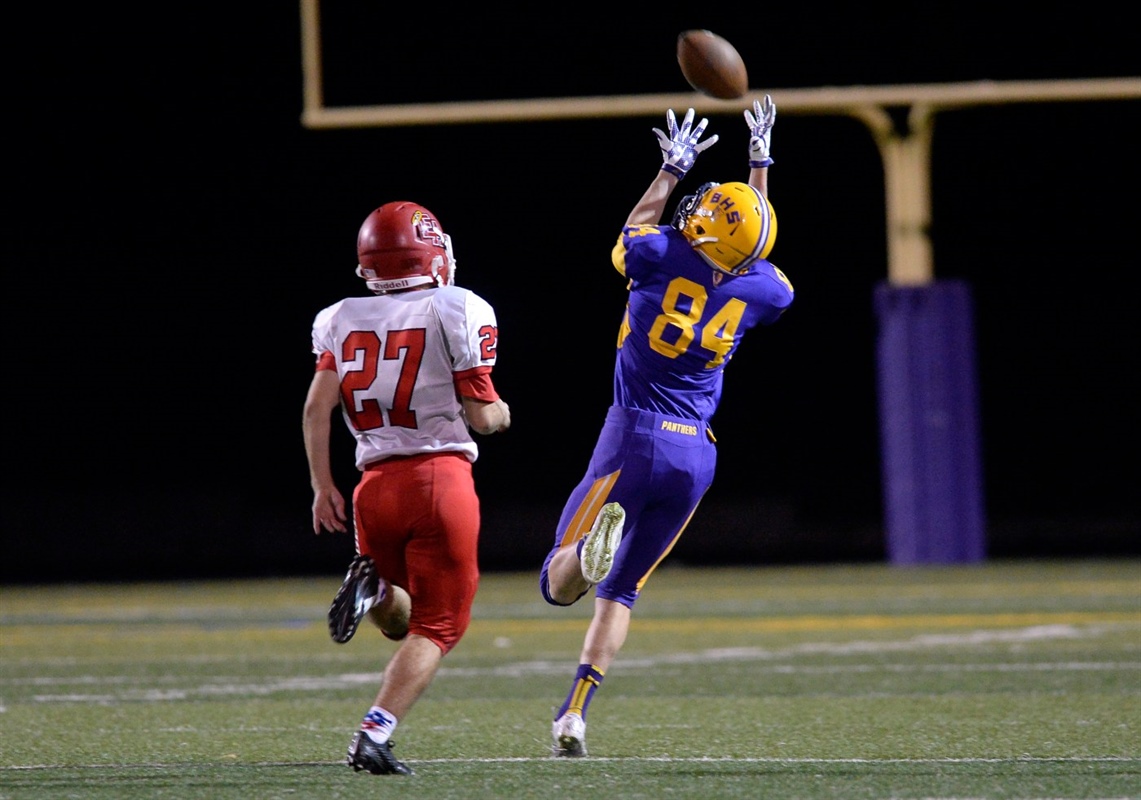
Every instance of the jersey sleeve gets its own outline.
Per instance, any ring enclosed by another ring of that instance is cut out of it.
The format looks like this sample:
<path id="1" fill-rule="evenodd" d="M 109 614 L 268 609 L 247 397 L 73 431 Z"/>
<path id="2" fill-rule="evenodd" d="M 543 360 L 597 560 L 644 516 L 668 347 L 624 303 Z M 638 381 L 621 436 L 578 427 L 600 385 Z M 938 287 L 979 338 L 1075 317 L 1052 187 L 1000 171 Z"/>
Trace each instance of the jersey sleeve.
<path id="1" fill-rule="evenodd" d="M 311 350 L 318 360 L 318 369 L 322 368 L 319 361 L 325 353 L 332 353 L 335 347 L 332 326 L 332 321 L 338 309 L 342 305 L 343 301 L 338 302 L 319 311 L 314 320 L 311 331 Z"/>
<path id="2" fill-rule="evenodd" d="M 459 396 L 486 402 L 494 402 L 500 398 L 491 380 L 491 367 L 478 367 L 474 369 L 453 373 L 453 383 Z"/>
<path id="3" fill-rule="evenodd" d="M 453 373 L 461 373 L 480 367 L 492 368 L 496 363 L 498 332 L 496 316 L 492 306 L 485 300 L 469 290 L 456 287 L 444 287 L 439 290 L 436 306 L 438 316 L 447 344 Z"/>
<path id="4" fill-rule="evenodd" d="M 760 304 L 760 323 L 766 325 L 776 322 L 793 302 L 795 294 L 792 284 L 785 274 L 779 268 L 766 261 L 760 261 L 754 269 L 766 278 L 764 297 L 764 302 Z"/>
<path id="5" fill-rule="evenodd" d="M 662 226 L 652 225 L 634 225 L 624 227 L 611 253 L 612 264 L 619 273 L 625 277 L 635 279 L 641 276 L 644 272 L 653 268 L 653 264 L 660 261 L 667 251 L 669 244 L 668 239 Z"/>
<path id="6" fill-rule="evenodd" d="M 494 309 L 487 301 L 469 290 L 450 287 L 440 291 L 438 309 L 452 361 L 453 381 L 458 396 L 489 402 L 499 399 L 491 379 L 491 371 L 496 362 L 498 330 Z"/>

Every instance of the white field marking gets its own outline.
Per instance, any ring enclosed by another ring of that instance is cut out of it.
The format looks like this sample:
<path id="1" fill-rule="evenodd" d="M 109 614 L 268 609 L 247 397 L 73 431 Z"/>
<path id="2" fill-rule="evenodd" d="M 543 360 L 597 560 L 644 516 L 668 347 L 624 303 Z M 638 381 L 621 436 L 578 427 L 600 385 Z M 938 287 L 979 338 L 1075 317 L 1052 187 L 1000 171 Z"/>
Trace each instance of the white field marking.
<path id="1" fill-rule="evenodd" d="M 774 649 L 759 647 L 714 647 L 691 653 L 665 653 L 653 656 L 620 658 L 623 668 L 654 668 L 668 664 L 705 664 L 732 661 L 772 661 L 800 655 L 840 655 L 914 652 L 919 649 L 1000 643 L 1007 644 L 1034 640 L 1092 638 L 1104 630 L 1072 628 L 1067 625 L 1049 625 L 1015 631 L 974 631 L 957 635 L 921 635 L 902 641 L 849 641 L 845 643 L 810 643 Z M 1063 664 L 1000 664 L 872 665 L 867 670 L 1012 672 L 1029 671 L 1137 669 L 1139 664 L 1132 662 L 1071 662 Z M 527 661 L 493 666 L 442 666 L 438 672 L 443 676 L 470 677 L 488 676 L 513 677 L 566 671 L 564 661 Z M 0 678 L 0 686 L 90 686 L 137 685 L 139 676 L 68 676 L 59 677 Z M 300 677 L 278 680 L 279 690 L 331 688 L 329 677 Z M 369 684 L 379 679 L 379 672 L 342 673 L 335 681 L 335 686 Z M 846 665 L 835 668 L 804 668 L 789 664 L 773 671 L 853 671 L 857 666 Z M 186 679 L 180 674 L 168 674 L 151 681 L 178 685 Z M 226 686 L 233 678 L 218 676 L 211 683 Z M 217 658 L 224 663 L 229 658 Z M 225 691 L 217 688 L 216 695 Z"/>
<path id="2" fill-rule="evenodd" d="M 887 764 L 892 763 L 915 764 L 966 764 L 985 763 L 992 764 L 1017 763 L 1141 763 L 1141 758 L 1121 756 L 1083 757 L 1044 757 L 986 758 L 982 757 L 944 758 L 885 758 L 881 759 L 859 758 L 815 758 L 745 757 L 679 757 L 657 756 L 603 757 L 591 756 L 577 763 L 590 763 L 596 761 L 614 761 L 715 763 L 736 763 L 740 762 L 806 764 Z M 407 759 L 409 763 L 463 763 L 552 761 L 551 755 L 536 757 L 490 758 Z M 562 763 L 575 763 L 576 760 L 558 759 Z"/>
<path id="3" fill-rule="evenodd" d="M 120 702 L 153 702 L 178 701 L 208 697 L 230 697 L 265 696 L 286 692 L 318 692 L 323 693 L 363 685 L 373 686 L 380 682 L 380 672 L 365 674 L 346 674 L 331 676 L 271 679 L 255 683 L 243 683 L 221 676 L 212 682 L 193 687 L 182 686 L 166 690 L 156 688 L 138 689 L 92 694 L 71 693 L 58 695 L 50 694 L 38 694 L 33 696 L 33 701 L 44 703 L 90 703 L 108 705 Z"/>
<path id="4" fill-rule="evenodd" d="M 168 674 L 161 676 L 150 676 L 143 678 L 136 676 L 77 676 L 33 677 L 13 679 L 0 679 L 0 686 L 36 686 L 79 685 L 104 686 L 109 685 L 136 685 L 145 679 L 152 684 L 172 684 L 180 688 L 185 684 L 187 678 L 183 675 Z M 312 687 L 323 689 L 329 688 L 326 676 L 308 677 L 282 678 L 278 683 L 287 689 L 294 686 L 303 690 Z M 380 681 L 381 674 L 379 670 L 374 673 L 345 673 L 338 676 L 338 685 Z M 216 692 L 222 693 L 238 679 L 230 676 L 213 676 L 201 679 L 205 685 L 220 687 Z"/>
<path id="5" fill-rule="evenodd" d="M 646 632 L 670 632 L 682 638 L 689 629 L 712 631 L 722 627 L 737 634 L 766 631 L 823 633 L 830 630 L 887 630 L 914 627 L 941 629 L 949 627 L 964 629 L 993 624 L 998 627 L 977 628 L 974 633 L 920 634 L 892 645 L 898 650 L 915 649 L 927 645 L 960 645 L 1092 637 L 1115 631 L 1132 630 L 1141 625 L 1141 614 L 1111 612 L 1092 614 L 947 615 L 912 617 L 863 616 L 859 617 L 803 617 L 766 620 L 700 618 L 679 622 L 653 619 L 639 621 L 639 627 Z M 41 658 L 8 658 L 7 663 L 16 666 L 31 664 L 37 667 L 54 666 L 71 666 L 88 661 L 105 664 L 121 661 L 132 663 L 136 660 L 131 656 L 73 658 L 56 656 Z M 845 644 L 825 643 L 814 646 L 822 653 L 886 652 L 889 645 L 882 641 L 864 642 L 856 641 Z M 179 655 L 148 658 L 149 663 L 176 662 L 180 665 L 228 663 L 233 658 L 229 655 Z M 278 659 L 279 664 L 321 662 L 333 664 L 352 661 L 340 652 Z M 498 620 L 499 630 L 515 625 L 523 633 L 536 633 L 535 620 Z M 581 620 L 572 620 L 569 625 L 555 626 L 560 630 L 580 632 Z M 550 621 L 543 621 L 539 627 L 548 632 L 552 630 Z M 701 652 L 710 654 L 718 651 L 711 649 Z M 780 650 L 777 655 L 793 651 Z M 469 636 L 478 626 L 474 623 Z"/>
<path id="6" fill-rule="evenodd" d="M 714 648 L 690 654 L 682 653 L 671 654 L 665 657 L 671 663 L 680 663 L 690 660 L 714 661 L 725 660 L 773 659 L 801 655 L 832 655 L 877 654 L 888 652 L 908 652 L 945 647 L 975 646 L 996 643 L 1002 644 L 1067 639 L 1094 638 L 1112 630 L 1107 626 L 1078 627 L 1070 625 L 1048 625 L 1006 630 L 985 630 L 948 634 L 921 634 L 907 639 L 895 641 L 856 641 L 840 643 L 805 643 L 785 648 L 770 650 L 762 648 Z"/>
<path id="7" fill-rule="evenodd" d="M 880 654 L 972 645 L 1093 637 L 1098 630 L 1055 625 L 1014 630 L 965 632 L 961 634 L 921 635 L 895 642 L 804 643 L 780 649 L 750 648 L 718 648 L 689 653 L 666 653 L 651 657 L 618 659 L 623 668 L 652 669 L 671 664 L 699 664 L 735 661 L 772 661 L 806 655 Z M 375 685 L 379 680 L 379 672 L 268 679 L 254 683 L 220 675 L 195 687 L 185 687 L 183 675 L 166 675 L 158 681 L 177 685 L 167 690 L 157 686 L 94 693 L 34 694 L 34 702 L 113 704 L 119 702 L 162 702 L 221 696 L 265 696 L 285 692 L 326 692 L 364 685 Z M 775 665 L 764 668 L 774 674 L 807 673 L 817 674 L 893 672 L 980 672 L 1141 670 L 1141 662 L 1077 662 L 974 664 L 892 665 L 888 664 L 819 666 Z M 438 677 L 517 677 L 529 675 L 560 675 L 566 672 L 566 662 L 541 660 L 486 667 L 440 667 Z M 139 678 L 78 676 L 73 677 L 2 679 L 0 685 L 64 686 L 87 685 L 105 688 L 126 684 L 137 685 Z"/>
<path id="8" fill-rule="evenodd" d="M 898 764 L 920 765 L 1061 763 L 1074 764 L 1120 763 L 1127 764 L 1141 763 L 1141 758 L 1108 756 L 1096 757 L 1037 757 L 1025 756 L 1010 758 L 965 757 L 959 758 L 855 758 L 709 757 L 628 756 L 624 757 L 591 756 L 585 759 L 554 759 L 549 755 L 529 757 L 403 759 L 408 765 L 437 764 L 556 763 L 587 765 L 603 762 L 715 763 L 804 764 L 837 765 L 856 764 L 875 765 Z M 59 766 L 50 764 L 0 766 L 0 773 L 7 771 L 28 771 L 50 769 L 120 769 L 134 767 L 186 770 L 187 764 L 165 764 L 149 762 L 145 764 L 96 764 Z M 247 767 L 344 766 L 345 760 L 331 761 L 242 762 Z M 1085 800 L 1129 800 L 1129 798 L 1085 798 Z M 1050 800 L 1047 798 L 1025 798 L 1025 800 Z M 932 797 L 917 800 L 934 800 Z"/>
<path id="9" fill-rule="evenodd" d="M 283 678 L 252 683 L 235 682 L 233 678 L 220 676 L 196 687 L 183 687 L 184 678 L 168 676 L 164 681 L 180 683 L 178 687 L 165 690 L 157 687 L 98 693 L 36 694 L 32 699 L 37 702 L 83 702 L 101 704 L 120 702 L 155 702 L 184 700 L 203 697 L 234 696 L 265 696 L 286 692 L 326 692 L 376 684 L 380 678 L 379 673 L 345 673 L 329 676 Z M 828 666 L 772 665 L 756 670 L 761 674 L 872 674 L 882 672 L 898 673 L 1029 672 L 1141 671 L 1141 662 L 1062 662 L 1057 663 L 1007 664 L 855 664 Z M 518 677 L 524 675 L 555 675 L 565 673 L 566 663 L 531 662 L 490 668 L 441 668 L 438 675 L 467 678 L 490 677 Z M 78 679 L 61 678 L 39 678 L 4 680 L 0 685 L 68 686 L 76 684 L 105 687 L 110 685 L 137 684 L 138 678 L 110 677 L 106 679 L 86 676 Z M 680 661 L 668 656 L 656 661 L 640 659 L 623 665 L 649 669 Z M 702 663 L 695 659 L 686 659 L 686 663 Z"/>
<path id="10" fill-rule="evenodd" d="M 899 641 L 858 641 L 839 643 L 804 643 L 783 648 L 771 649 L 755 647 L 711 648 L 693 652 L 676 652 L 643 657 L 619 657 L 615 663 L 625 667 L 654 667 L 668 664 L 711 663 L 730 661 L 769 661 L 807 655 L 832 655 L 877 654 L 892 652 L 910 652 L 948 647 L 975 646 L 994 643 L 1002 644 L 1065 639 L 1093 638 L 1118 629 L 1113 626 L 1078 627 L 1067 625 L 1050 625 L 1011 630 L 988 630 L 967 632 L 959 634 L 923 634 Z M 440 673 L 460 675 L 489 674 L 506 675 L 547 674 L 550 669 L 565 672 L 565 662 L 534 661 L 499 666 L 489 671 L 485 669 L 441 667 Z"/>

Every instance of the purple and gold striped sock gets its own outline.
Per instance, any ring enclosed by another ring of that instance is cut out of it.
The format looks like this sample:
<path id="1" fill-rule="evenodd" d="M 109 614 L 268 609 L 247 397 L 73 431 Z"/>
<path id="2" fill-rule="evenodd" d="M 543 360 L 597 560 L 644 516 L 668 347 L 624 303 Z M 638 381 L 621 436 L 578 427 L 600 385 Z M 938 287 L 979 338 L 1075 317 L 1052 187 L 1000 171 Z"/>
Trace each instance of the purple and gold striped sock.
<path id="1" fill-rule="evenodd" d="M 604 672 L 593 665 L 584 663 L 579 665 L 574 683 L 567 697 L 555 716 L 556 721 L 568 712 L 579 714 L 585 721 L 587 709 L 595 692 L 603 680 Z"/>

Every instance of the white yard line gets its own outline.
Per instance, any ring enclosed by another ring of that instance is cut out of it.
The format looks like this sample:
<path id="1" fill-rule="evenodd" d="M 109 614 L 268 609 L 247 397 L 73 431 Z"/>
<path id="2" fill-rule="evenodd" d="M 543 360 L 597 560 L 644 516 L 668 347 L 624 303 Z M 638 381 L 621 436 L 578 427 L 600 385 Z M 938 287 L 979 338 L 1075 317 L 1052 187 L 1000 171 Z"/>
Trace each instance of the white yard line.
<path id="1" fill-rule="evenodd" d="M 36 694 L 32 700 L 43 703 L 96 703 L 180 701 L 200 697 L 235 696 L 264 696 L 286 692 L 324 692 L 376 683 L 376 672 L 352 672 L 319 676 L 271 677 L 256 681 L 221 675 L 188 687 L 185 676 L 173 674 L 153 678 L 149 687 L 139 689 L 140 676 L 77 676 L 0 679 L 0 686 L 89 686 L 103 691 Z M 898 641 L 815 642 L 774 649 L 758 648 L 720 648 L 621 659 L 615 664 L 625 670 L 650 670 L 673 664 L 709 664 L 733 661 L 743 662 L 786 661 L 806 656 L 835 655 L 877 655 L 1003 643 L 1096 637 L 1099 630 L 1052 624 L 1016 630 L 970 631 L 959 634 L 921 635 Z M 771 664 L 758 670 L 775 674 L 826 674 L 891 672 L 896 673 L 1141 671 L 1141 662 L 1136 661 L 1058 662 L 933 663 L 929 664 L 853 663 L 834 665 Z M 566 669 L 565 661 L 536 660 L 485 667 L 441 667 L 438 678 L 516 677 L 530 675 L 562 675 Z"/>

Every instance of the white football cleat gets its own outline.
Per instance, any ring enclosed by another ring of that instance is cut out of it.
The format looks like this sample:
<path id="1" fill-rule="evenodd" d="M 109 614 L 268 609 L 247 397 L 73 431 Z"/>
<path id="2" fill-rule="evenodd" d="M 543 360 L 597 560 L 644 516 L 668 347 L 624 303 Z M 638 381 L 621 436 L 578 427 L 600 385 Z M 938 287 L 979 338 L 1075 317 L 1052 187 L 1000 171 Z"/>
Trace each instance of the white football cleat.
<path id="1" fill-rule="evenodd" d="M 582 757 L 587 755 L 585 743 L 585 722 L 579 714 L 568 713 L 553 722 L 552 729 L 553 742 L 552 757 Z"/>

